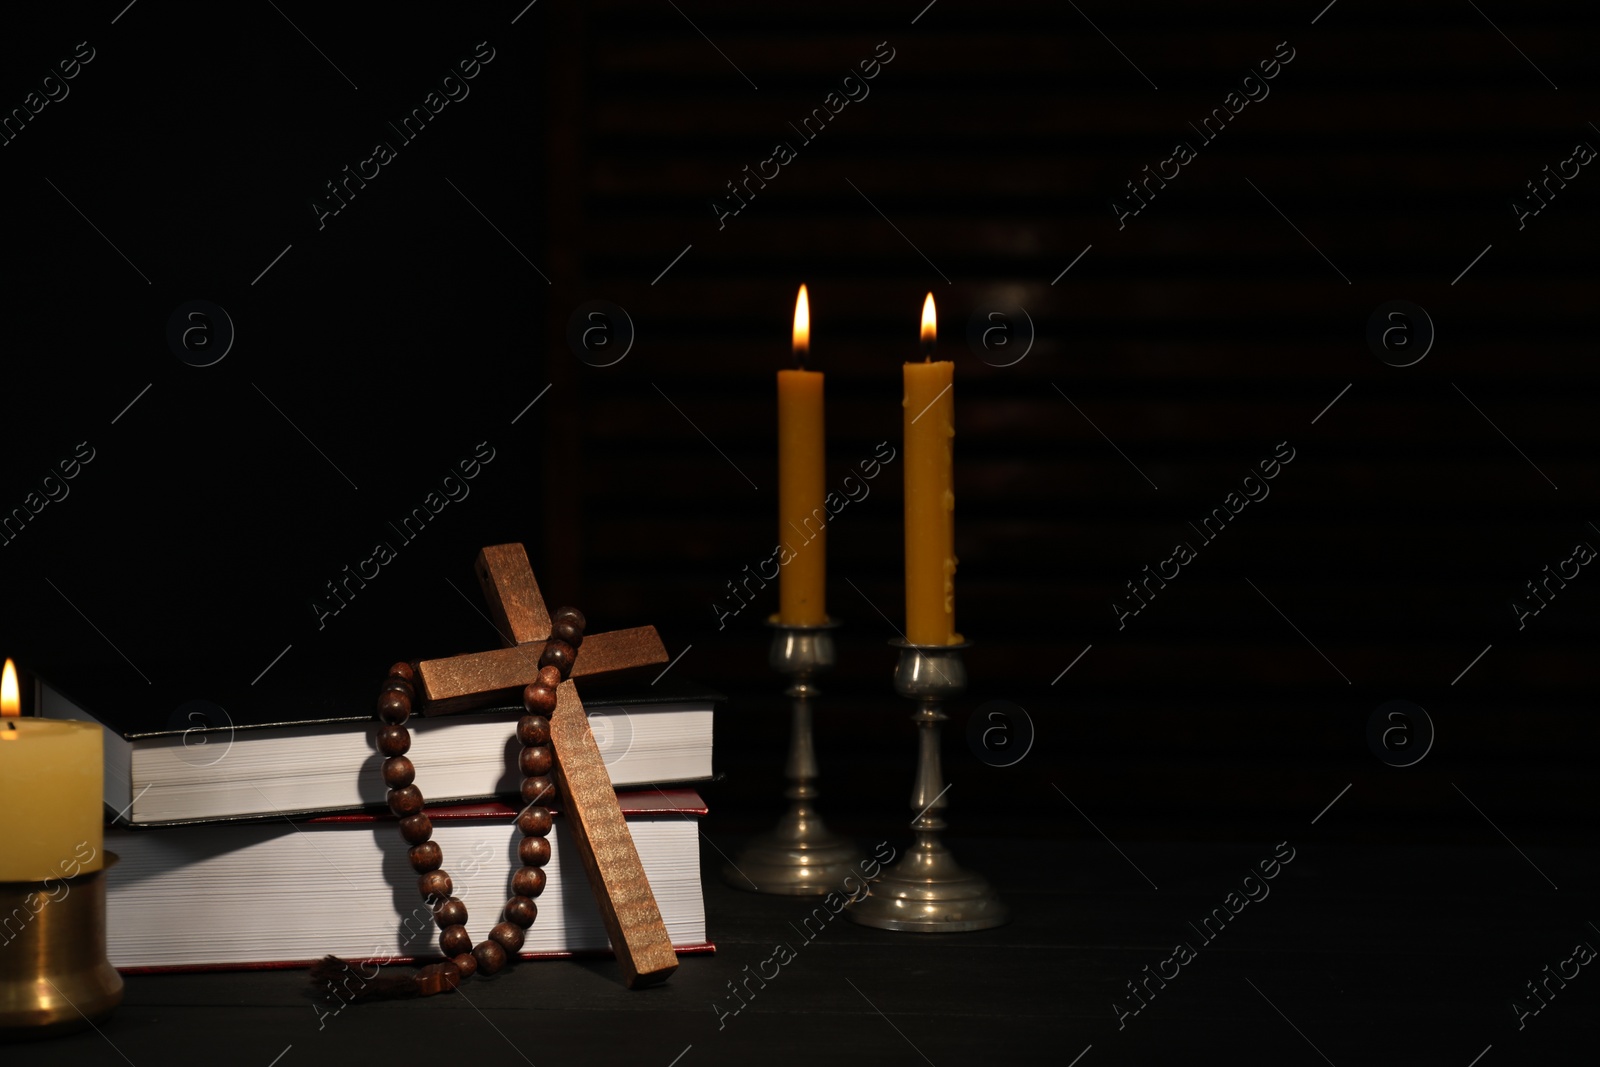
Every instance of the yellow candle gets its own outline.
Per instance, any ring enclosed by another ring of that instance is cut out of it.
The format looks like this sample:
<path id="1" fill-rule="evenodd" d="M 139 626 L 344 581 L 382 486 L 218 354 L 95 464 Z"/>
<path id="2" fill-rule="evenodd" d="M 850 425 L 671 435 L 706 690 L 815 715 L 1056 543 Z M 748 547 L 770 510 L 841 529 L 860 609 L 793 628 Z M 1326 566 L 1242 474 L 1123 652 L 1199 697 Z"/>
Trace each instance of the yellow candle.
<path id="1" fill-rule="evenodd" d="M 934 303 L 930 292 L 923 307 L 922 342 L 927 356 L 923 362 L 903 365 L 906 610 L 906 638 L 911 644 L 946 645 L 962 641 L 954 626 L 953 582 L 956 566 L 953 535 L 954 503 L 952 473 L 953 417 L 953 362 L 930 359 L 936 332 Z"/>
<path id="2" fill-rule="evenodd" d="M 0 810 L 8 813 L 4 845 L 0 847 L 0 882 L 41 881 L 48 878 L 66 878 L 103 868 L 102 728 L 98 724 L 20 717 L 15 667 L 8 658 L 0 682 Z"/>
<path id="3" fill-rule="evenodd" d="M 809 308 L 806 288 L 802 284 L 796 301 L 792 345 L 799 369 L 778 370 L 779 522 L 780 554 L 780 624 L 808 627 L 825 623 L 826 527 L 824 449 L 824 374 L 803 369 L 809 350 Z"/>

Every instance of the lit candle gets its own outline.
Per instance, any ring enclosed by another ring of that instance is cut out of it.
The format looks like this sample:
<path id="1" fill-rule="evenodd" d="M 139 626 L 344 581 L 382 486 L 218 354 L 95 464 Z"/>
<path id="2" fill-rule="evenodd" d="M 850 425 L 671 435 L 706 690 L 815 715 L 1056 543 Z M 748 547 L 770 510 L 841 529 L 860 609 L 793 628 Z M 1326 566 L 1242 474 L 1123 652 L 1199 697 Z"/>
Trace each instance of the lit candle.
<path id="1" fill-rule="evenodd" d="M 953 362 L 931 360 L 936 334 L 936 316 L 931 292 L 924 302 L 921 331 L 924 362 L 903 365 L 906 610 L 906 639 L 914 645 L 950 645 L 963 640 L 954 627 L 953 579 L 956 568 L 953 535 L 954 501 L 952 474 L 953 416 Z"/>
<path id="2" fill-rule="evenodd" d="M 779 508 L 780 544 L 790 550 L 780 553 L 780 606 L 778 620 L 782 625 L 813 626 L 825 624 L 826 528 L 824 453 L 824 374 L 804 368 L 809 352 L 809 307 L 806 286 L 800 286 L 794 312 L 793 347 L 797 368 L 778 370 Z"/>
<path id="3" fill-rule="evenodd" d="M 21 718 L 16 670 L 8 658 L 0 678 L 0 810 L 8 813 L 4 847 L 0 847 L 0 882 L 42 881 L 47 878 L 71 877 L 103 868 L 102 728 L 96 723 Z"/>

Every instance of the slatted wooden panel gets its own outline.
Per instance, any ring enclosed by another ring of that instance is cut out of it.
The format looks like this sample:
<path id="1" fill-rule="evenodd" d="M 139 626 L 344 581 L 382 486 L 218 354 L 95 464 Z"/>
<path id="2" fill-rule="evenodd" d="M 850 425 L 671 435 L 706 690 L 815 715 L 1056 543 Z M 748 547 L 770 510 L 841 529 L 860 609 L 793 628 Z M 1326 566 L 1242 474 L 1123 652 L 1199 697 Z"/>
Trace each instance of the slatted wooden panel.
<path id="1" fill-rule="evenodd" d="M 1341 816 L 1404 832 L 1415 818 L 1473 818 L 1452 781 L 1518 839 L 1557 831 L 1591 803 L 1593 586 L 1585 571 L 1520 633 L 1508 605 L 1525 583 L 1595 532 L 1594 181 L 1587 167 L 1519 232 L 1510 201 L 1594 130 L 1590 16 L 1579 5 L 1323 4 L 1031 3 L 782 6 L 608 2 L 454 9 L 383 24 L 393 46 L 375 50 L 367 12 L 294 26 L 268 7 L 238 17 L 239 51 L 216 51 L 212 22 L 141 3 L 98 32 L 64 9 L 0 42 L 11 68 L 40 72 L 87 36 L 102 54 L 7 152 L 0 185 L 13 202 L 4 506 L 14 506 L 84 438 L 100 458 L 8 548 L 0 642 L 28 664 L 167 711 L 191 697 L 247 708 L 348 710 L 392 658 L 488 647 L 494 634 L 471 605 L 470 561 L 483 544 L 524 540 L 551 601 L 579 603 L 604 628 L 657 623 L 681 671 L 730 690 L 718 740 L 717 818 L 763 821 L 775 808 L 786 723 L 764 655 L 774 590 L 718 630 L 714 600 L 773 549 L 773 372 L 789 361 L 787 327 L 798 282 L 812 286 L 815 364 L 829 373 L 831 483 L 900 432 L 898 363 L 912 355 L 922 292 L 937 293 L 943 351 L 957 358 L 958 615 L 976 647 L 947 747 L 956 822 L 993 832 L 1026 818 L 1086 832 L 1050 782 L 1097 818 L 1312 814 L 1349 781 Z M 820 726 L 826 812 L 866 834 L 897 825 L 909 786 L 911 737 L 887 682 L 901 593 L 899 472 L 892 465 L 831 529 L 831 610 L 847 623 Z M 305 203 L 457 58 L 486 37 L 500 53 L 478 82 L 321 231 Z M 308 603 L 484 439 L 498 451 L 487 472 L 323 631 Z M 1120 633 L 1110 602 L 1286 439 L 1297 459 Z M 1108 203 L 1284 40 L 1296 58 L 1121 231 Z M 723 229 L 710 204 L 884 40 L 896 58 Z M 240 329 L 230 358 L 204 371 L 178 363 L 160 334 L 174 306 L 199 295 L 226 306 Z M 990 770 L 968 754 L 958 728 L 986 700 L 1020 703 L 1040 727 L 1036 747 L 1018 767 Z M 1367 715 L 1393 697 L 1427 706 L 1440 735 L 1425 763 L 1396 772 L 1366 750 Z M 1439 328 L 1433 352 L 1410 369 L 1379 363 L 1363 340 L 1369 314 L 1396 298 L 1422 304 Z M 566 346 L 572 309 L 599 298 L 628 309 L 639 339 L 617 366 L 585 366 Z M 967 318 L 991 301 L 1023 305 L 1038 333 L 1026 360 L 992 368 L 966 346 Z"/>
<path id="2" fill-rule="evenodd" d="M 897 363 L 913 354 L 921 292 L 932 288 L 941 311 L 941 350 L 957 359 L 958 621 L 976 644 L 948 746 L 957 820 L 1031 809 L 1041 821 L 1076 820 L 1048 783 L 1099 813 L 1299 816 L 1355 778 L 1350 817 L 1470 815 L 1451 780 L 1492 810 L 1526 816 L 1525 833 L 1593 793 L 1578 762 L 1593 753 L 1591 581 L 1581 576 L 1520 634 L 1507 603 L 1540 568 L 1592 538 L 1595 371 L 1590 296 L 1596 181 L 1584 172 L 1519 233 L 1509 206 L 1521 183 L 1600 137 L 1587 123 L 1589 25 L 1577 10 L 1553 5 L 1486 11 L 1526 58 L 1469 6 L 1341 3 L 1322 14 L 1261 3 L 1100 5 L 938 4 L 921 14 L 822 2 L 800 10 L 719 3 L 604 3 L 563 18 L 556 68 L 560 145 L 583 174 L 550 209 L 578 275 L 556 286 L 553 309 L 600 297 L 628 308 L 640 337 L 627 361 L 604 371 L 580 367 L 584 532 L 568 547 L 593 610 L 661 621 L 683 670 L 723 683 L 736 698 L 718 729 L 724 808 L 755 811 L 774 796 L 785 728 L 763 653 L 773 590 L 719 631 L 713 600 L 771 550 L 775 485 L 771 372 L 784 365 L 793 288 L 811 285 L 815 365 L 829 374 L 830 482 L 899 432 Z M 841 667 L 821 723 L 829 811 L 867 827 L 893 824 L 910 778 L 910 735 L 888 686 L 892 629 L 901 616 L 899 472 L 893 467 L 831 527 L 830 609 L 847 621 Z M 980 766 L 958 736 L 969 712 L 993 698 L 1024 705 L 1041 731 L 1035 751 L 1007 771 Z M 1384 768 L 1365 747 L 1371 709 L 1394 697 L 1419 701 L 1440 728 L 1430 759 L 1405 772 Z M 1393 298 L 1424 305 L 1440 335 L 1427 360 L 1406 370 L 1379 363 L 1363 340 L 1368 314 Z M 968 315 L 990 302 L 1024 305 L 1038 330 L 1031 353 L 1015 367 L 988 367 L 964 342 Z M 1202 546 L 1190 529 L 1284 439 L 1297 457 L 1215 543 Z M 896 58 L 810 145 L 788 128 L 884 39 Z M 1296 56 L 1212 144 L 1188 130 L 1282 40 Z M 1199 154 L 1121 231 L 1107 203 L 1178 137 Z M 1110 601 L 1185 538 L 1200 555 L 1120 633 Z M 720 230 L 710 202 L 782 138 L 799 154 Z"/>

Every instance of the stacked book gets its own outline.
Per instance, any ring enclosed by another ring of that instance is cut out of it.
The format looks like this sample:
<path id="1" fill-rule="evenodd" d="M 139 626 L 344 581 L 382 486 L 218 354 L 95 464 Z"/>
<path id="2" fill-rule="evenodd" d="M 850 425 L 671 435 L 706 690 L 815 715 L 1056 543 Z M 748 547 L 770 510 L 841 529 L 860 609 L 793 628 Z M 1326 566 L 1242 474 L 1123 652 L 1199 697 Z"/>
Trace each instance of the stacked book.
<path id="1" fill-rule="evenodd" d="M 42 716 L 99 722 L 105 730 L 105 805 L 116 817 L 106 833 L 106 849 L 119 857 L 108 873 L 108 956 L 121 971 L 306 965 L 330 952 L 350 960 L 396 962 L 437 955 L 437 930 L 419 894 L 394 818 L 387 811 L 371 716 L 232 722 L 215 707 L 175 716 L 163 730 L 143 730 L 108 709 L 85 708 L 41 680 L 35 705 Z M 717 694 L 687 686 L 585 695 L 590 722 L 672 941 L 679 953 L 709 952 L 699 866 L 698 821 L 707 809 L 689 784 L 711 778 L 712 720 Z M 479 925 L 496 922 L 518 859 L 515 724 L 523 709 L 509 706 L 434 719 L 413 718 L 411 758 L 458 896 Z M 521 955 L 544 957 L 609 951 L 609 942 L 557 801 L 546 887 Z"/>

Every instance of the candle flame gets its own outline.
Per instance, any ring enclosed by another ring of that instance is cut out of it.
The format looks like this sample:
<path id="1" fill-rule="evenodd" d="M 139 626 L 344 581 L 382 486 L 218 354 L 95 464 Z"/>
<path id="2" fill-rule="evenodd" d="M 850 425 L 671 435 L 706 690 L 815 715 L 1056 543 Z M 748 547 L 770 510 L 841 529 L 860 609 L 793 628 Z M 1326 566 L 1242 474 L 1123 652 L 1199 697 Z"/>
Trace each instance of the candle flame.
<path id="1" fill-rule="evenodd" d="M 793 352 L 799 365 L 804 366 L 809 352 L 810 317 L 807 287 L 801 284 L 796 300 L 793 325 Z"/>
<path id="2" fill-rule="evenodd" d="M 931 355 L 936 339 L 936 311 L 931 291 L 926 296 L 922 311 L 921 328 L 921 342 L 925 354 Z"/>
<path id="3" fill-rule="evenodd" d="M 20 694 L 16 670 L 12 659 L 6 658 L 2 674 L 0 674 L 0 715 L 7 717 L 15 717 L 20 715 Z"/>

